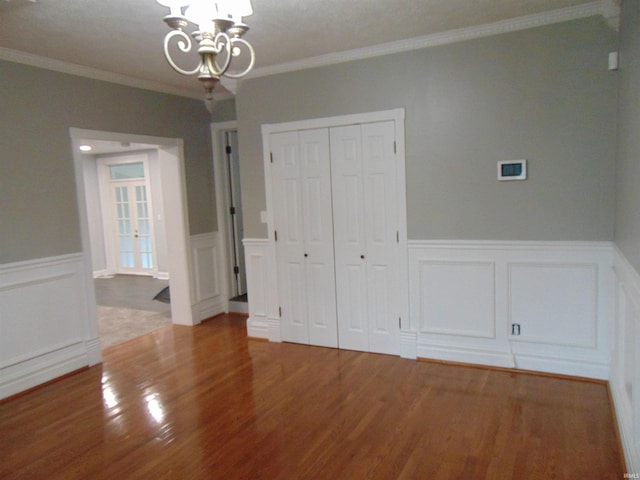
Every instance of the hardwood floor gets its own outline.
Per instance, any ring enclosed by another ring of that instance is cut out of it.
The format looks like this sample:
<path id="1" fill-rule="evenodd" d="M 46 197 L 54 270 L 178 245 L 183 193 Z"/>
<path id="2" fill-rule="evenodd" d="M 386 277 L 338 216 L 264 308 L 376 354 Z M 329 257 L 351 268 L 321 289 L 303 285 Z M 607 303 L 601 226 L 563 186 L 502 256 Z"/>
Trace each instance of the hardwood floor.
<path id="1" fill-rule="evenodd" d="M 622 479 L 624 471 L 605 384 L 400 359 L 396 357 L 289 344 L 277 344 L 246 339 L 245 318 L 228 314 L 195 327 L 169 326 L 104 351 L 104 363 L 25 395 L 0 403 L 0 478 L 5 479 L 369 479 Z"/>

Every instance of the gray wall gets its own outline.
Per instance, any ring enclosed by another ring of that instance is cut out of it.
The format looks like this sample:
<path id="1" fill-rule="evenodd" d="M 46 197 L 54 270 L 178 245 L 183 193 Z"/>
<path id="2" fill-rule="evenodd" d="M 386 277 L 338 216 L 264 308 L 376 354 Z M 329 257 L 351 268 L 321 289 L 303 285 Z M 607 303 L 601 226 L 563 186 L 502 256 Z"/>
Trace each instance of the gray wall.
<path id="1" fill-rule="evenodd" d="M 236 118 L 234 101 L 219 102 L 212 118 L 200 101 L 127 87 L 8 62 L 0 61 L 0 173 L 0 264 L 37 258 L 81 252 L 79 225 L 69 127 L 184 139 L 190 233 L 198 234 L 217 230 L 209 125 L 211 121 L 224 121 Z"/>
<path id="2" fill-rule="evenodd" d="M 607 53 L 616 46 L 616 33 L 605 25 L 601 17 L 592 18 L 400 54 L 244 81 L 236 100 L 240 141 L 245 236 L 261 238 L 267 234 L 265 225 L 259 223 L 259 212 L 265 209 L 264 182 L 260 124 L 280 122 L 399 108 L 406 108 L 406 136 L 408 231 L 409 239 L 580 240 L 609 240 L 613 239 L 616 76 L 607 71 Z M 524 182 L 497 182 L 496 161 L 524 158 L 529 161 L 529 179 Z"/>
<path id="3" fill-rule="evenodd" d="M 636 0 L 623 2 L 620 36 L 620 80 L 618 122 L 618 144 L 616 190 L 616 217 L 615 240 L 619 248 L 636 270 L 640 271 L 640 2 Z"/>

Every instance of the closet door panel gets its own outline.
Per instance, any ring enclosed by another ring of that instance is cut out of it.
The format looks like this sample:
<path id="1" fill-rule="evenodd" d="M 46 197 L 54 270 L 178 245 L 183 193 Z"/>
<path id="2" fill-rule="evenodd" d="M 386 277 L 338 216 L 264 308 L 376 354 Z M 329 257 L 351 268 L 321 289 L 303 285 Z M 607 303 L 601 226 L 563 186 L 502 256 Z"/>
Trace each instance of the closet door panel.
<path id="1" fill-rule="evenodd" d="M 300 343 L 309 343 L 306 289 L 306 266 L 304 254 L 303 198 L 301 176 L 300 155 L 297 132 L 287 132 L 272 135 L 270 140 L 273 154 L 272 178 L 274 206 L 274 222 L 277 235 L 276 247 L 278 278 L 279 301 L 281 310 L 282 340 Z"/>
<path id="2" fill-rule="evenodd" d="M 303 203 L 302 208 L 303 216 L 304 252 L 307 286 L 306 292 L 309 333 L 309 342 L 314 345 L 333 347 L 338 347 L 335 282 L 332 207 L 330 165 L 329 134 L 328 129 L 299 131 L 299 138 L 301 161 L 301 175 Z"/>
<path id="3" fill-rule="evenodd" d="M 365 231 L 367 258 L 367 284 L 370 307 L 369 342 L 371 351 L 380 353 L 398 354 L 397 339 L 399 312 L 398 270 L 398 239 L 396 165 L 394 148 L 395 134 L 393 122 L 381 122 L 362 125 L 363 171 L 364 181 Z"/>
<path id="4" fill-rule="evenodd" d="M 365 235 L 365 208 L 364 201 L 362 143 L 360 125 L 330 128 L 331 160 L 331 170 L 333 203 L 336 286 L 339 348 L 369 351 L 368 329 L 366 248 Z"/>

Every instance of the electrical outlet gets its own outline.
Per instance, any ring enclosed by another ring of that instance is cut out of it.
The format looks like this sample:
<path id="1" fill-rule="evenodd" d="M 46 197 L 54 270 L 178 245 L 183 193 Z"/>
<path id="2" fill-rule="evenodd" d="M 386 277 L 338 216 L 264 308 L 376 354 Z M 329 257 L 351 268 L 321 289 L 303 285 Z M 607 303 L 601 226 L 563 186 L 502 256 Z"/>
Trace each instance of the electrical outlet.
<path id="1" fill-rule="evenodd" d="M 519 336 L 521 333 L 521 328 L 520 324 L 515 323 L 513 324 L 512 325 L 512 330 L 511 335 L 514 336 Z"/>

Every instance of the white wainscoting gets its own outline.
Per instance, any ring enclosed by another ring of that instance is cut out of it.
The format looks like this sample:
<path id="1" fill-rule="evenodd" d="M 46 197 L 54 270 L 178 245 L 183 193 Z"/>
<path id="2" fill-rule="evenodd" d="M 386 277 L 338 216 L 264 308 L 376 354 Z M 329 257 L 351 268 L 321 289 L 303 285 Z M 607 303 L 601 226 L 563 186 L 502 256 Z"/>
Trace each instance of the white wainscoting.
<path id="1" fill-rule="evenodd" d="M 224 312 L 228 310 L 228 299 L 222 288 L 221 274 L 223 276 L 221 257 L 221 247 L 217 231 L 208 233 L 191 236 L 190 241 L 192 272 L 192 309 L 195 323 L 199 323 L 206 319 Z"/>
<path id="2" fill-rule="evenodd" d="M 604 379 L 609 377 L 612 300 L 612 245 L 607 242 L 531 242 L 453 241 L 409 241 L 410 298 L 410 331 L 416 334 L 416 352 L 418 357 L 516 368 Z M 519 325 L 520 335 L 512 334 L 514 324 Z"/>
<path id="3" fill-rule="evenodd" d="M 247 280 L 247 288 L 249 308 L 249 316 L 247 320 L 247 330 L 250 337 L 267 339 L 276 342 L 281 342 L 280 319 L 277 302 L 278 298 L 275 259 L 275 252 L 268 239 L 242 239 L 245 250 L 245 260 Z"/>
<path id="4" fill-rule="evenodd" d="M 82 254 L 75 254 L 0 265 L 0 398 L 7 397 L 75 370 L 101 362 L 100 346 L 95 319 L 91 317 L 88 299 L 86 276 Z"/>
<path id="5" fill-rule="evenodd" d="M 640 275 L 629 263 L 623 254 L 616 248 L 614 252 L 615 298 L 615 308 L 613 340 L 613 349 L 611 357 L 611 371 L 609 383 L 615 409 L 628 472 L 640 472 Z"/>

